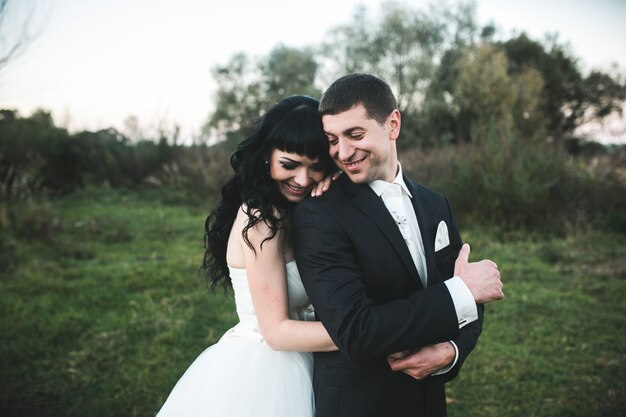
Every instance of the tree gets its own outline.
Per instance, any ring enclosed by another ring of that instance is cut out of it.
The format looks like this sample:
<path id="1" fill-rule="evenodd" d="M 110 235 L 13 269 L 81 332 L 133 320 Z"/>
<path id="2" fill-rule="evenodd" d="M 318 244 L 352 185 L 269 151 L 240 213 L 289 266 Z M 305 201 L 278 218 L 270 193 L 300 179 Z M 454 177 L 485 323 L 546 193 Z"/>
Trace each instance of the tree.
<path id="1" fill-rule="evenodd" d="M 392 87 L 398 100 L 399 106 L 403 112 L 410 113 L 416 111 L 423 98 L 423 93 L 432 78 L 435 68 L 435 60 L 444 39 L 445 25 L 418 9 L 413 9 L 394 1 L 383 2 L 381 16 L 378 21 L 371 20 L 365 8 L 358 8 L 350 23 L 336 28 L 330 32 L 323 49 L 327 62 L 335 63 L 333 78 L 351 72 L 364 72 L 376 74 L 387 81 Z"/>
<path id="2" fill-rule="evenodd" d="M 204 128 L 204 136 L 216 137 L 218 141 L 227 141 L 231 146 L 242 139 L 250 126 L 269 107 L 284 97 L 295 94 L 304 94 L 318 97 L 322 93 L 314 85 L 317 74 L 318 65 L 312 50 L 291 48 L 279 45 L 265 58 L 254 60 L 243 53 L 235 54 L 228 63 L 214 68 L 213 75 L 218 85 L 215 108 Z"/>
<path id="3" fill-rule="evenodd" d="M 574 134 L 576 127 L 590 120 L 601 120 L 609 115 L 622 115 L 626 92 L 623 76 L 595 71 L 584 77 L 577 62 L 555 36 L 543 43 L 532 40 L 523 34 L 502 42 L 496 41 L 494 23 L 478 28 L 475 1 L 442 2 L 424 12 L 397 1 L 385 1 L 377 17 L 372 17 L 365 6 L 358 7 L 349 23 L 331 29 L 319 49 L 296 49 L 279 45 L 266 57 L 252 59 L 243 54 L 236 55 L 225 65 L 216 67 L 213 73 L 219 87 L 216 96 L 216 107 L 205 127 L 205 136 L 242 139 L 247 125 L 255 120 L 267 107 L 286 95 L 298 93 L 320 96 L 318 85 L 327 85 L 341 75 L 352 72 L 374 73 L 389 82 L 403 114 L 403 132 L 399 147 L 421 146 L 425 147 L 484 137 L 490 124 L 495 123 L 498 129 L 513 127 L 525 142 L 552 138 L 557 144 Z"/>
<path id="4" fill-rule="evenodd" d="M 626 98 L 626 86 L 617 69 L 614 75 L 593 70 L 586 78 L 580 71 L 578 60 L 571 55 L 566 46 L 559 43 L 556 36 L 549 37 L 545 44 L 531 40 L 524 33 L 507 41 L 502 44 L 510 62 L 510 70 L 514 75 L 532 67 L 540 73 L 544 81 L 544 92 L 539 105 L 547 120 L 548 135 L 558 144 L 562 144 L 564 139 L 570 137 L 578 126 L 588 121 L 600 121 L 612 113 L 622 114 L 624 102 Z"/>
<path id="5" fill-rule="evenodd" d="M 446 96 L 450 93 L 434 82 L 448 52 L 474 43 L 477 37 L 476 10 L 475 1 L 462 1 L 451 4 L 444 2 L 432 7 L 426 12 L 396 1 L 388 1 L 382 4 L 380 18 L 372 20 L 364 7 L 358 8 L 350 23 L 336 28 L 330 32 L 322 48 L 326 66 L 333 68 L 327 72 L 331 80 L 348 72 L 366 72 L 375 74 L 389 82 L 397 97 L 399 107 L 403 114 L 403 134 L 398 146 L 405 147 L 416 145 L 429 146 L 442 141 L 441 133 L 445 131 L 448 136 L 454 117 Z"/>
<path id="6" fill-rule="evenodd" d="M 460 108 L 460 112 L 468 115 L 472 139 L 483 141 L 492 123 L 502 130 L 511 124 L 511 109 L 515 100 L 508 71 L 508 62 L 505 54 L 489 44 L 485 43 L 476 48 L 468 48 L 458 64 L 460 70 L 458 79 L 456 80 L 454 97 Z"/>
<path id="7" fill-rule="evenodd" d="M 372 30 L 375 24 L 369 17 L 367 8 L 360 4 L 355 11 L 350 24 L 341 25 L 331 29 L 322 43 L 319 51 L 323 61 L 324 72 L 322 76 L 322 82 L 327 86 L 339 76 L 348 73 L 359 72 L 374 72 L 373 68 L 377 63 L 378 53 L 372 49 L 375 43 L 374 36 L 376 30 Z"/>
<path id="8" fill-rule="evenodd" d="M 547 119 L 541 109 L 541 101 L 543 94 L 545 84 L 542 76 L 535 68 L 529 67 L 516 74 L 510 74 L 513 86 L 515 99 L 513 104 L 512 113 L 514 124 L 521 137 L 528 142 L 534 142 L 545 141 Z"/>
<path id="9" fill-rule="evenodd" d="M 38 110 L 28 118 L 20 118 L 16 111 L 8 110 L 0 110 L 0 200 L 9 203 L 13 201 L 28 198 L 34 193 L 41 190 L 44 179 L 41 173 L 48 161 L 46 150 L 51 148 L 68 137 L 66 130 L 55 127 L 49 112 Z"/>
<path id="10" fill-rule="evenodd" d="M 313 51 L 309 49 L 299 49 L 291 48 L 281 45 L 279 45 L 271 51 L 267 60 L 261 63 L 260 66 L 264 88 L 265 100 L 268 105 L 272 105 L 288 95 L 301 94 L 319 98 L 321 91 L 313 85 L 315 84 L 318 67 Z"/>
<path id="11" fill-rule="evenodd" d="M 542 125 L 541 115 L 538 108 L 543 86 L 543 80 L 537 71 L 531 68 L 517 74 L 509 74 L 509 64 L 506 54 L 495 45 L 484 42 L 476 47 L 468 48 L 457 63 L 458 77 L 455 83 L 454 98 L 459 107 L 459 114 L 467 121 L 472 140 L 484 141 L 488 133 L 495 128 L 501 137 L 507 137 L 509 128 L 514 127 L 527 138 L 534 138 Z"/>
<path id="12" fill-rule="evenodd" d="M 582 89 L 584 98 L 584 102 L 583 106 L 586 111 L 584 121 L 601 120 L 615 113 L 623 118 L 624 106 L 626 99 L 626 82 L 623 77 L 619 73 L 612 75 L 598 71 L 593 71 L 582 81 Z"/>
<path id="13" fill-rule="evenodd" d="M 34 8 L 26 12 L 17 8 L 16 3 L 5 0 L 0 0 L 0 72 L 33 41 L 37 35 L 32 33 L 32 24 L 34 12 Z"/>
<path id="14" fill-rule="evenodd" d="M 250 122 L 259 116 L 260 102 L 262 89 L 257 68 L 247 55 L 243 53 L 238 53 L 226 64 L 215 67 L 212 71 L 213 76 L 218 86 L 215 103 L 215 109 L 203 129 L 203 135 L 210 138 L 215 136 L 219 142 L 233 138 L 239 138 Z"/>

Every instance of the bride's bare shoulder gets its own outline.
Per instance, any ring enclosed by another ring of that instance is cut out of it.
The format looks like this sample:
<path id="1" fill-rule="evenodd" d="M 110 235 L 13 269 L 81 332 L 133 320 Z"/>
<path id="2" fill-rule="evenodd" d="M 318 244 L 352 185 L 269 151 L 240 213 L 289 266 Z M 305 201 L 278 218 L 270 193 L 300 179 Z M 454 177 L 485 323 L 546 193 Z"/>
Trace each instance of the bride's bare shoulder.
<path id="1" fill-rule="evenodd" d="M 232 229 L 236 230 L 241 236 L 245 228 L 249 239 L 254 245 L 254 241 L 258 239 L 263 240 L 269 237 L 280 236 L 282 233 L 282 226 L 279 224 L 277 228 L 271 226 L 269 222 L 262 219 L 261 213 L 259 209 L 251 209 L 246 204 L 242 204 L 239 209 Z M 248 228 L 247 227 L 251 222 L 255 223 L 252 227 Z M 278 217 L 278 213 L 274 214 Z"/>

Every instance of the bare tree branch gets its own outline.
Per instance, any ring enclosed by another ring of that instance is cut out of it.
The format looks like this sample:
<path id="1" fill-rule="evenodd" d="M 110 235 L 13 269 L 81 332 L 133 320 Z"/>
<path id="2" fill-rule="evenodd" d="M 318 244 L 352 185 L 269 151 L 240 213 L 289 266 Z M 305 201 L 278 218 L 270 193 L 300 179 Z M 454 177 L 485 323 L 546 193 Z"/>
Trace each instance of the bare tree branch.
<path id="1" fill-rule="evenodd" d="M 40 33 L 31 33 L 31 22 L 32 24 L 35 9 L 34 4 L 22 19 L 18 12 L 10 16 L 12 11 L 11 6 L 14 2 L 9 5 L 9 0 L 0 0 L 0 72 L 14 59 L 21 53 L 25 51 L 26 48 Z M 9 16 L 19 20 L 19 22 L 9 22 Z M 19 31 L 17 34 L 11 34 L 17 27 Z"/>

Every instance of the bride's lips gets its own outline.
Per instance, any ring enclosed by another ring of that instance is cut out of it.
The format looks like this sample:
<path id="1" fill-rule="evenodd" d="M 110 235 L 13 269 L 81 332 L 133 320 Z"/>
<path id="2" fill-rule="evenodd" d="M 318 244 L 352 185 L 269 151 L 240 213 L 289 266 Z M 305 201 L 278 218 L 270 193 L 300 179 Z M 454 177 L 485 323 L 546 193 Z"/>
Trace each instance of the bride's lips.
<path id="1" fill-rule="evenodd" d="M 284 184 L 287 188 L 292 194 L 300 196 L 301 195 L 306 195 L 310 189 L 310 186 L 303 187 L 292 184 L 285 182 Z"/>

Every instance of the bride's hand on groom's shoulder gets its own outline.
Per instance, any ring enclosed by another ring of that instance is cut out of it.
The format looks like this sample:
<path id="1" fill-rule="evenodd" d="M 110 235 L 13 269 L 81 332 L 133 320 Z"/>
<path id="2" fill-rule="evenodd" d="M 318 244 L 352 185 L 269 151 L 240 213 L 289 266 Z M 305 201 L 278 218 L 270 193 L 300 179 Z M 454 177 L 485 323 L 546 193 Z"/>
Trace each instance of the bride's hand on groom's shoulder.
<path id="1" fill-rule="evenodd" d="M 332 183 L 338 179 L 342 173 L 342 171 L 337 171 L 325 177 L 323 180 L 316 184 L 311 191 L 311 196 L 316 197 L 320 196 L 325 192 L 329 190 Z"/>
<path id="2" fill-rule="evenodd" d="M 444 342 L 416 350 L 412 352 L 410 351 L 398 352 L 388 356 L 387 360 L 392 370 L 404 372 L 415 379 L 420 380 L 425 378 L 433 374 L 439 370 L 449 365 L 453 362 L 457 352 L 449 342 Z"/>

